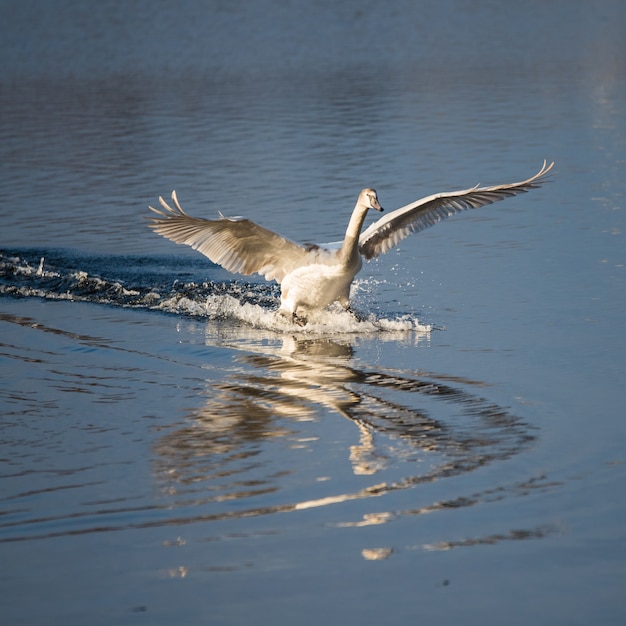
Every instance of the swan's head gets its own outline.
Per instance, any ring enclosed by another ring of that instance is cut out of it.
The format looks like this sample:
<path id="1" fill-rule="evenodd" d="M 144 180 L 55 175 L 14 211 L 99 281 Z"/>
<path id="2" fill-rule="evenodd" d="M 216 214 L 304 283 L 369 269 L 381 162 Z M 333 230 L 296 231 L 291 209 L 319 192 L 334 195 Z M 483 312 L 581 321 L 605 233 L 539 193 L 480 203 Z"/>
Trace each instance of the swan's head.
<path id="1" fill-rule="evenodd" d="M 380 205 L 378 200 L 376 191 L 370 188 L 366 188 L 361 191 L 359 197 L 358 204 L 366 209 L 374 209 L 380 212 L 384 210 Z"/>

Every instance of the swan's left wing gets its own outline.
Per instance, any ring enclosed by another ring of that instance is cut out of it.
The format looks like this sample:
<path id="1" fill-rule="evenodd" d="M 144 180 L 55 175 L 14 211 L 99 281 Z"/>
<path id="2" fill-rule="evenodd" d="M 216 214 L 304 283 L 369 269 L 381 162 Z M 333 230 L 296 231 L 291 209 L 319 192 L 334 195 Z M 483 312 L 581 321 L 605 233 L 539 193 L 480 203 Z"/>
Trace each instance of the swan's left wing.
<path id="1" fill-rule="evenodd" d="M 160 197 L 161 210 L 149 207 L 157 216 L 151 218 L 150 227 L 159 234 L 177 243 L 189 245 L 229 271 L 246 275 L 259 273 L 269 280 L 273 279 L 280 283 L 286 275 L 295 269 L 310 262 L 314 252 L 246 218 L 221 216 L 218 220 L 209 220 L 190 216 L 184 212 L 178 201 L 175 190 L 172 194 L 173 208 Z"/>
<path id="2" fill-rule="evenodd" d="M 359 250 L 365 258 L 370 259 L 386 252 L 409 235 L 431 226 L 463 210 L 481 207 L 541 186 L 554 163 L 548 165 L 545 160 L 542 168 L 532 177 L 524 181 L 503 185 L 484 187 L 475 187 L 465 190 L 435 194 L 424 198 L 391 212 L 371 225 L 359 236 Z"/>

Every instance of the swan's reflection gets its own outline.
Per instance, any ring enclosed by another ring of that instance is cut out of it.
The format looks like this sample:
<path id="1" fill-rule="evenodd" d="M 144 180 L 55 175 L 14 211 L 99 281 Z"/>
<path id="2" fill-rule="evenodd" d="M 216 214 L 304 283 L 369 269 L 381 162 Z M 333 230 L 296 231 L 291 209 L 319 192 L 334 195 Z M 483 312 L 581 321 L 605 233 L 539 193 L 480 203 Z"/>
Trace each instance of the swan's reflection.
<path id="1" fill-rule="evenodd" d="M 171 490 L 175 491 L 199 481 L 219 499 L 236 499 L 278 489 L 274 480 L 262 480 L 254 470 L 261 443 L 271 438 L 288 436 L 300 421 L 315 420 L 330 412 L 348 419 L 357 429 L 355 440 L 346 451 L 355 475 L 382 475 L 391 463 L 400 460 L 410 463 L 411 474 L 398 480 L 378 482 L 356 492 L 294 503 L 287 508 L 300 509 L 356 498 L 370 497 L 416 484 L 470 471 L 487 463 L 516 454 L 532 439 L 527 426 L 504 408 L 494 404 L 476 393 L 481 383 L 454 377 L 358 366 L 353 355 L 356 337 L 311 337 L 304 335 L 283 336 L 260 330 L 236 328 L 209 323 L 206 328 L 206 345 L 230 348 L 236 355 L 225 377 L 218 381 L 208 380 L 204 406 L 192 411 L 186 427 L 176 429 L 161 439 L 158 447 L 161 473 L 166 472 Z"/>

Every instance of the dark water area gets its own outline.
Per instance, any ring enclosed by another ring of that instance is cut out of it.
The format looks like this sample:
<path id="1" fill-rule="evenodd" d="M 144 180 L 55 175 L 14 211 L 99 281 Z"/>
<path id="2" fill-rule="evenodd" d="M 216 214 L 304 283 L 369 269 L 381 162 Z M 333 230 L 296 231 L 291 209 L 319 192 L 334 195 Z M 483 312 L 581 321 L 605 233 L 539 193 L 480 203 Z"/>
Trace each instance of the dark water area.
<path id="1" fill-rule="evenodd" d="M 626 616 L 625 449 L 626 165 L 626 10 L 621 2 L 355 2 L 217 2 L 41 2 L 0 3 L 0 561 L 0 615 L 6 624 L 275 624 L 362 623 L 623 625 Z M 541 189 L 457 216 L 410 238 L 361 270 L 353 287 L 351 313 L 332 309 L 302 327 L 276 316 L 280 288 L 256 276 L 234 276 L 190 249 L 170 243 L 147 228 L 148 207 L 175 190 L 190 215 L 243 215 L 296 241 L 326 242 L 341 239 L 360 188 L 373 186 L 387 211 L 436 192 L 525 180 L 547 159 L 556 162 L 552 180 Z"/>

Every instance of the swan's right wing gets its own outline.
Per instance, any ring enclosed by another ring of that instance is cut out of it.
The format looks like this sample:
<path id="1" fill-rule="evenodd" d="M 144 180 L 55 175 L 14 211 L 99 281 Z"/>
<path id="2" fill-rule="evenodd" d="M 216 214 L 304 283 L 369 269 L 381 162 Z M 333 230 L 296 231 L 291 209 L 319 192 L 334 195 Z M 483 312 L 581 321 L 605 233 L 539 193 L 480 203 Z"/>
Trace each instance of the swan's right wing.
<path id="1" fill-rule="evenodd" d="M 156 232 L 177 243 L 191 246 L 228 271 L 248 275 L 258 272 L 268 280 L 273 279 L 280 283 L 286 274 L 308 262 L 310 254 L 307 249 L 247 219 L 239 217 L 224 217 L 214 220 L 191 217 L 184 212 L 178 201 L 175 191 L 171 194 L 174 207 L 170 206 L 160 196 L 159 201 L 164 210 L 149 207 L 159 217 L 151 217 L 150 227 Z"/>
<path id="2" fill-rule="evenodd" d="M 541 186 L 554 164 L 544 161 L 542 168 L 532 178 L 516 183 L 484 187 L 478 186 L 465 190 L 435 194 L 419 200 L 389 213 L 368 227 L 359 237 L 359 250 L 365 258 L 370 259 L 386 252 L 412 233 L 416 233 L 466 209 L 478 208 Z"/>

